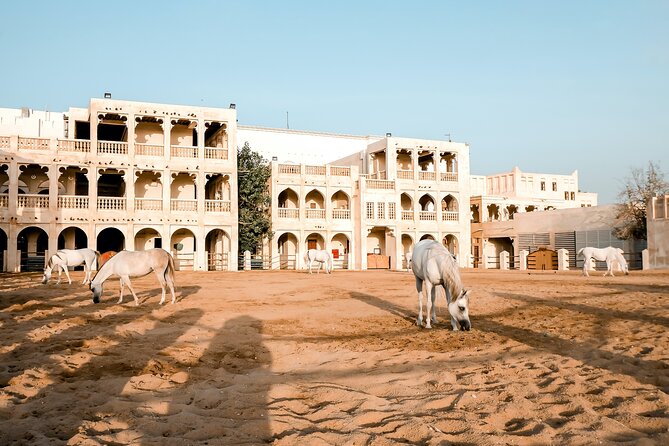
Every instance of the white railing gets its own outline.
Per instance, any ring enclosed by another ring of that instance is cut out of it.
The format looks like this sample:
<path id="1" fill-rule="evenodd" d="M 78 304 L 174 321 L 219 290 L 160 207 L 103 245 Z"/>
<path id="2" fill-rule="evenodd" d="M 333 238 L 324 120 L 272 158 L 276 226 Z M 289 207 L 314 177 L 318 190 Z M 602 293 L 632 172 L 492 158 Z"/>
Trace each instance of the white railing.
<path id="1" fill-rule="evenodd" d="M 8 136 L 0 136 L 0 148 L 9 148 L 10 146 L 10 137 Z"/>
<path id="2" fill-rule="evenodd" d="M 0 208 L 8 208 L 9 200 L 9 194 L 0 194 Z"/>
<path id="3" fill-rule="evenodd" d="M 421 180 L 428 180 L 432 181 L 436 179 L 436 173 L 432 171 L 419 171 L 418 174 L 419 174 L 418 179 Z"/>
<path id="4" fill-rule="evenodd" d="M 205 199 L 205 211 L 210 212 L 229 213 L 231 210 L 231 202 L 225 200 Z"/>
<path id="5" fill-rule="evenodd" d="M 325 209 L 306 209 L 306 218 L 309 219 L 325 219 Z"/>
<path id="6" fill-rule="evenodd" d="M 19 194 L 18 197 L 18 204 L 17 204 L 19 208 L 49 208 L 49 195 L 31 194 Z"/>
<path id="7" fill-rule="evenodd" d="M 163 202 L 161 198 L 135 198 L 135 209 L 142 211 L 162 211 L 163 207 Z"/>
<path id="8" fill-rule="evenodd" d="M 378 180 L 368 179 L 367 178 L 366 183 L 367 188 L 372 189 L 382 189 L 391 190 L 395 188 L 395 182 L 392 180 Z"/>
<path id="9" fill-rule="evenodd" d="M 306 167 L 305 165 L 305 174 L 310 175 L 319 175 L 323 176 L 326 175 L 326 167 L 324 166 L 311 166 L 307 165 Z"/>
<path id="10" fill-rule="evenodd" d="M 171 148 L 171 157 L 192 158 L 198 158 L 198 148 L 194 146 L 176 146 L 172 145 Z"/>
<path id="11" fill-rule="evenodd" d="M 122 211 L 126 209 L 126 197 L 98 197 L 97 204 L 97 210 L 103 210 Z"/>
<path id="12" fill-rule="evenodd" d="M 49 139 L 41 138 L 30 138 L 18 137 L 18 150 L 49 150 Z"/>
<path id="13" fill-rule="evenodd" d="M 160 157 L 164 156 L 164 147 L 163 145 L 143 143 L 135 143 L 135 154 L 141 156 L 153 156 Z"/>
<path id="14" fill-rule="evenodd" d="M 335 219 L 350 219 L 351 217 L 351 213 L 350 209 L 333 209 L 332 212 L 332 218 Z"/>
<path id="15" fill-rule="evenodd" d="M 100 154 L 125 155 L 127 155 L 128 151 L 128 142 L 110 141 L 98 141 L 97 148 L 97 153 Z"/>
<path id="16" fill-rule="evenodd" d="M 441 173 L 441 181 L 448 181 L 457 182 L 458 180 L 458 174 L 454 172 L 444 172 L 446 173 Z"/>
<path id="17" fill-rule="evenodd" d="M 458 221 L 459 219 L 459 212 L 457 211 L 442 211 L 442 221 Z"/>
<path id="18" fill-rule="evenodd" d="M 205 159 L 225 160 L 229 159 L 228 158 L 228 149 L 224 148 L 205 147 Z"/>
<path id="19" fill-rule="evenodd" d="M 59 151 L 87 153 L 90 152 L 91 146 L 91 140 L 71 139 L 57 139 L 57 148 Z"/>
<path id="20" fill-rule="evenodd" d="M 171 211 L 186 211 L 190 212 L 197 211 L 197 199 L 171 199 L 170 207 Z"/>
<path id="21" fill-rule="evenodd" d="M 412 210 L 402 210 L 401 213 L 401 219 L 404 221 L 413 221 L 414 219 L 414 211 Z"/>
<path id="22" fill-rule="evenodd" d="M 280 174 L 300 174 L 300 165 L 280 164 L 279 163 L 278 170 Z"/>
<path id="23" fill-rule="evenodd" d="M 65 195 L 58 195 L 58 209 L 89 209 L 89 196 Z"/>
<path id="24" fill-rule="evenodd" d="M 414 171 L 412 170 L 398 170 L 397 173 L 397 178 L 400 179 L 409 179 L 413 180 L 414 178 Z"/>
<path id="25" fill-rule="evenodd" d="M 436 221 L 436 212 L 434 211 L 420 211 L 419 214 L 419 220 L 424 221 Z"/>
<path id="26" fill-rule="evenodd" d="M 278 217 L 281 218 L 290 218 L 295 219 L 299 218 L 299 208 L 278 208 Z"/>
<path id="27" fill-rule="evenodd" d="M 339 167 L 334 166 L 330 167 L 330 174 L 333 176 L 350 176 L 350 168 L 348 167 Z"/>

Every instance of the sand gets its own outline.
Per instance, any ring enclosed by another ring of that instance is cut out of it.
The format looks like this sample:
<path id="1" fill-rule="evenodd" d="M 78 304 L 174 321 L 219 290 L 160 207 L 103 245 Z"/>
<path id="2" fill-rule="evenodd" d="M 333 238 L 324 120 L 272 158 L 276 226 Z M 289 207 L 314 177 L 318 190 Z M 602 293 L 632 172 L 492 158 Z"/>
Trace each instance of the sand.
<path id="1" fill-rule="evenodd" d="M 142 303 L 136 307 L 129 294 L 122 305 L 117 304 L 118 282 L 107 281 L 101 304 L 92 304 L 90 290 L 79 283 L 41 285 L 37 274 L 0 274 L 0 444 L 139 444 L 143 445 L 228 444 L 325 445 L 590 445 L 594 444 L 633 445 L 669 444 L 669 271 L 633 272 L 628 276 L 584 278 L 577 273 L 463 270 L 463 282 L 474 291 L 470 306 L 472 332 L 452 332 L 443 300 L 439 304 L 439 322 L 431 331 L 415 326 L 417 306 L 413 276 L 406 272 L 376 271 L 309 275 L 303 272 L 176 273 L 178 303 L 159 306 L 160 290 L 153 276 L 132 281 Z M 83 272 L 73 272 L 73 280 L 82 280 Z"/>

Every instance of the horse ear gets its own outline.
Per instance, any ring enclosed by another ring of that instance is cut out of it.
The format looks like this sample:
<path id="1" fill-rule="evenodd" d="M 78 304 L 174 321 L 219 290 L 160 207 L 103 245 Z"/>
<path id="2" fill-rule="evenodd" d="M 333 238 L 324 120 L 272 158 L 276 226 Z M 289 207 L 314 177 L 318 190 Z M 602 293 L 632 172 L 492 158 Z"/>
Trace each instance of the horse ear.
<path id="1" fill-rule="evenodd" d="M 462 294 L 462 298 L 464 298 L 469 299 L 469 298 L 471 294 L 471 290 L 464 290 Z"/>

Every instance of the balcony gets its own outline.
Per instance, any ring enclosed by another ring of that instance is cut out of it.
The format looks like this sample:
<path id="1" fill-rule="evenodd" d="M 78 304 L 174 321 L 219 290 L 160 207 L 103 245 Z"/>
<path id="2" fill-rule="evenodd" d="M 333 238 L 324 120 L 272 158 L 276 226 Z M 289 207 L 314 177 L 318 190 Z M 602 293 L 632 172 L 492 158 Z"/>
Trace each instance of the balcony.
<path id="1" fill-rule="evenodd" d="M 278 208 L 278 217 L 281 218 L 298 219 L 299 217 L 299 208 Z"/>
<path id="2" fill-rule="evenodd" d="M 392 180 L 382 180 L 366 179 L 366 186 L 368 189 L 372 189 L 391 190 L 395 189 L 395 182 Z"/>
<path id="3" fill-rule="evenodd" d="M 421 180 L 434 181 L 436 178 L 436 173 L 432 171 L 419 171 L 418 174 L 418 179 Z"/>
<path id="4" fill-rule="evenodd" d="M 49 150 L 49 138 L 30 138 L 18 137 L 18 150 Z"/>
<path id="5" fill-rule="evenodd" d="M 128 155 L 128 142 L 110 141 L 98 141 L 97 150 L 98 154 L 123 155 Z"/>
<path id="6" fill-rule="evenodd" d="M 307 166 L 309 165 L 305 166 L 305 174 L 308 175 L 314 175 L 325 176 L 326 172 L 326 167 L 324 166 Z"/>
<path id="7" fill-rule="evenodd" d="M 435 211 L 420 211 L 419 214 L 419 220 L 422 221 L 435 221 L 437 220 Z"/>
<path id="8" fill-rule="evenodd" d="M 351 217 L 351 213 L 350 209 L 333 209 L 332 212 L 332 218 L 337 220 L 342 219 L 349 220 Z"/>
<path id="9" fill-rule="evenodd" d="M 228 149 L 224 148 L 205 147 L 204 152 L 205 150 L 205 159 L 222 160 L 228 160 Z"/>
<path id="10" fill-rule="evenodd" d="M 412 170 L 398 170 L 397 173 L 397 178 L 400 179 L 404 179 L 413 180 L 414 178 L 414 171 Z"/>
<path id="11" fill-rule="evenodd" d="M 58 151 L 68 152 L 83 153 L 89 153 L 91 149 L 91 141 L 89 140 L 71 139 L 73 140 L 63 139 L 57 139 L 57 147 Z"/>
<path id="12" fill-rule="evenodd" d="M 66 195 L 58 195 L 58 209 L 89 209 L 89 200 L 88 196 Z"/>
<path id="13" fill-rule="evenodd" d="M 225 200 L 205 199 L 205 212 L 224 213 L 229 213 L 231 210 L 231 202 Z"/>
<path id="14" fill-rule="evenodd" d="M 414 211 L 412 210 L 402 210 L 401 213 L 401 220 L 404 221 L 413 221 L 414 219 Z"/>
<path id="15" fill-rule="evenodd" d="M 182 158 L 189 158 L 194 159 L 198 158 L 198 148 L 194 146 L 176 146 L 172 145 L 171 148 L 171 157 Z"/>
<path id="16" fill-rule="evenodd" d="M 325 219 L 325 209 L 306 209 L 306 218 L 309 219 Z"/>
<path id="17" fill-rule="evenodd" d="M 163 207 L 162 200 L 161 198 L 135 198 L 135 210 L 140 211 L 162 211 Z"/>
<path id="18" fill-rule="evenodd" d="M 164 154 L 164 145 L 141 143 L 135 143 L 135 155 L 140 156 L 147 156 L 162 157 Z"/>
<path id="19" fill-rule="evenodd" d="M 457 211 L 442 211 L 442 221 L 453 221 L 457 222 L 459 219 L 459 212 Z"/>
<path id="20" fill-rule="evenodd" d="M 33 194 L 19 194 L 18 197 L 17 208 L 49 208 L 49 195 Z"/>
<path id="21" fill-rule="evenodd" d="M 330 172 L 332 176 L 343 176 L 347 177 L 350 176 L 350 168 L 348 167 L 339 167 L 331 166 L 330 168 Z"/>
<path id="22" fill-rule="evenodd" d="M 279 164 L 278 168 L 278 172 L 281 174 L 300 174 L 300 165 L 283 164 Z"/>
<path id="23" fill-rule="evenodd" d="M 0 148 L 6 148 L 6 149 L 10 148 L 10 137 L 8 136 L 0 136 Z"/>
<path id="24" fill-rule="evenodd" d="M 126 197 L 98 197 L 97 202 L 97 209 L 107 211 L 126 211 Z"/>
<path id="25" fill-rule="evenodd" d="M 440 174 L 441 180 L 442 181 L 446 181 L 457 182 L 458 180 L 458 176 L 457 172 L 446 172 Z"/>
<path id="26" fill-rule="evenodd" d="M 198 208 L 196 199 L 170 199 L 170 210 L 180 212 L 197 212 Z"/>
<path id="27" fill-rule="evenodd" d="M 8 208 L 9 202 L 9 194 L 0 194 L 0 208 Z"/>

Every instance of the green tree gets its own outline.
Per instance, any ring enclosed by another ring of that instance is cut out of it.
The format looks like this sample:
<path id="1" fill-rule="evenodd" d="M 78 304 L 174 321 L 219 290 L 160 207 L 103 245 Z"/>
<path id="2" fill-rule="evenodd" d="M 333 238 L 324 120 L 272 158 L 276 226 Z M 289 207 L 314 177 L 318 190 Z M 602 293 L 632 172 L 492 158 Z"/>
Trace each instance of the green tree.
<path id="1" fill-rule="evenodd" d="M 250 148 L 247 141 L 242 148 L 238 150 L 237 156 L 238 174 L 239 237 L 239 250 L 241 254 L 247 250 L 254 254 L 261 245 L 263 238 L 272 236 L 270 215 L 271 197 L 269 190 L 269 182 L 271 175 L 271 168 L 267 160 Z"/>
<path id="2" fill-rule="evenodd" d="M 619 239 L 647 239 L 647 224 L 646 217 L 647 205 L 652 197 L 659 195 L 663 195 L 669 191 L 669 186 L 658 164 L 649 161 L 647 169 L 639 168 L 632 168 L 630 175 L 626 180 L 622 190 L 618 196 L 619 200 L 617 213 L 617 217 L 621 222 L 614 232 Z"/>

